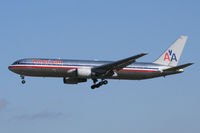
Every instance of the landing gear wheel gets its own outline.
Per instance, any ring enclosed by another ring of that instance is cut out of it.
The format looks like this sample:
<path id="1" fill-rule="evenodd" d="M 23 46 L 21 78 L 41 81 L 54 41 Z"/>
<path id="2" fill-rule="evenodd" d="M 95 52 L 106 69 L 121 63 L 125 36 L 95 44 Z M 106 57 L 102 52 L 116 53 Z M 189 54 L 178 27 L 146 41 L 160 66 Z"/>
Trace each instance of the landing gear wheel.
<path id="1" fill-rule="evenodd" d="M 22 80 L 22 84 L 25 84 L 25 80 Z"/>
<path id="2" fill-rule="evenodd" d="M 109 81 L 105 80 L 103 82 L 104 85 L 108 84 L 108 82 Z"/>
<path id="3" fill-rule="evenodd" d="M 99 83 L 97 85 L 96 83 L 96 88 L 98 88 L 102 85 Z"/>
<path id="4" fill-rule="evenodd" d="M 103 82 L 99 82 L 98 85 L 101 86 L 103 85 Z"/>
<path id="5" fill-rule="evenodd" d="M 92 79 L 94 84 L 91 86 L 91 89 L 99 88 L 100 86 L 108 84 L 108 81 L 103 79 L 102 80 L 102 81 L 97 84 L 95 83 L 99 81 L 96 79 Z"/>
<path id="6" fill-rule="evenodd" d="M 92 85 L 91 88 L 91 89 L 95 89 L 96 87 L 96 85 Z"/>

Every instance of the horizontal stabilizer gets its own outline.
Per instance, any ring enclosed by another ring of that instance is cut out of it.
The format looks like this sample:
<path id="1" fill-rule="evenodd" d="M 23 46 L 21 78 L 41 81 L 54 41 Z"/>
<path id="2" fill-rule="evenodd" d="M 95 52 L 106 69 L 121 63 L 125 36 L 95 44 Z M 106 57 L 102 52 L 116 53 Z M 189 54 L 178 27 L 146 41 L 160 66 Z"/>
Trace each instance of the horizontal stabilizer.
<path id="1" fill-rule="evenodd" d="M 163 70 L 164 71 L 174 71 L 185 68 L 195 63 L 188 63 L 186 64 L 185 64 L 178 66 L 173 67 Z"/>

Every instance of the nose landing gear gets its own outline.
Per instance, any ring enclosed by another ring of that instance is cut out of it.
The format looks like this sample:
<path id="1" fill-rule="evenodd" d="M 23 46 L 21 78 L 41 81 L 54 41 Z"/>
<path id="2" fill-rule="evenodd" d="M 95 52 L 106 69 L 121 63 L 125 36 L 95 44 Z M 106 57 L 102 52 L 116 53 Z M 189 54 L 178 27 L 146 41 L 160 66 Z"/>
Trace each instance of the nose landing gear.
<path id="1" fill-rule="evenodd" d="M 25 82 L 24 77 L 25 76 L 21 75 L 20 76 L 22 80 L 21 83 L 24 84 L 25 84 L 26 80 Z"/>
<path id="2" fill-rule="evenodd" d="M 102 80 L 102 81 L 98 83 L 97 84 L 95 83 L 99 81 L 96 79 L 92 79 L 94 83 L 91 87 L 91 89 L 99 88 L 100 86 L 108 84 L 108 81 L 103 79 Z"/>

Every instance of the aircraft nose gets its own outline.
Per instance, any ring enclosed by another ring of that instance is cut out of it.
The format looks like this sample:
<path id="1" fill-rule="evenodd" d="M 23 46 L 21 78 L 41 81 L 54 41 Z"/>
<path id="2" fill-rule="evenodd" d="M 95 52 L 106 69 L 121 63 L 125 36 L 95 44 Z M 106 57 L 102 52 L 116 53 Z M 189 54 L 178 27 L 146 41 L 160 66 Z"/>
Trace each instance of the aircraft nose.
<path id="1" fill-rule="evenodd" d="M 11 71 L 13 71 L 13 67 L 12 66 L 8 66 L 8 69 Z"/>

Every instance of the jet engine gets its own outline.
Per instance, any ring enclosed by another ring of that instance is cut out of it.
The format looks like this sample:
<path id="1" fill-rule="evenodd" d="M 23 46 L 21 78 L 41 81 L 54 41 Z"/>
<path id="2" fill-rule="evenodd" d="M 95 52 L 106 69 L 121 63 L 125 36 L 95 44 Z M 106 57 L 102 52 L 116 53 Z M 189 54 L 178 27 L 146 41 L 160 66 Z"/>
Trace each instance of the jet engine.
<path id="1" fill-rule="evenodd" d="M 77 84 L 81 82 L 87 82 L 87 79 L 83 78 L 69 77 L 64 77 L 63 80 L 64 84 Z"/>
<path id="2" fill-rule="evenodd" d="M 91 68 L 80 68 L 78 69 L 77 70 L 77 77 L 80 78 L 90 78 L 91 76 Z"/>

